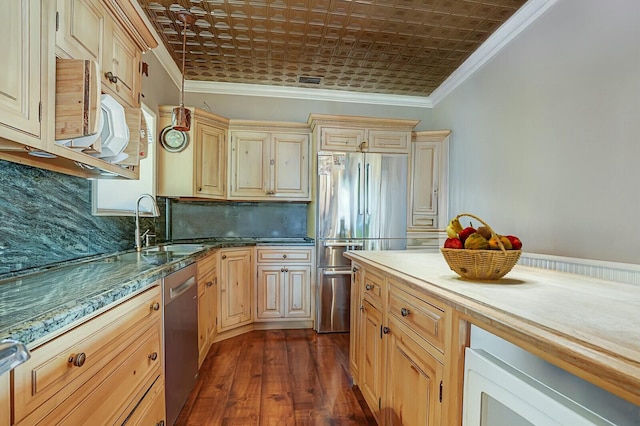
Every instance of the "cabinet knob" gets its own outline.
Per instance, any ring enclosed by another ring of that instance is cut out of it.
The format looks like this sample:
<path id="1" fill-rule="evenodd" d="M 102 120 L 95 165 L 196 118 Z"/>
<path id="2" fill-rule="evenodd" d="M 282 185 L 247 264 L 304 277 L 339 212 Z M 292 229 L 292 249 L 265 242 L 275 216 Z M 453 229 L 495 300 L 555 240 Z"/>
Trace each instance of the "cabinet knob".
<path id="1" fill-rule="evenodd" d="M 202 192 L 202 187 L 198 187 L 197 191 L 200 192 Z"/>
<path id="2" fill-rule="evenodd" d="M 77 367 L 82 367 L 84 364 L 86 360 L 86 354 L 84 353 L 80 353 L 75 355 L 71 355 L 68 360 L 68 362 Z"/>
<path id="3" fill-rule="evenodd" d="M 288 268 L 285 268 L 285 272 L 288 272 Z"/>
<path id="4" fill-rule="evenodd" d="M 223 258 L 223 260 L 227 258 L 227 256 L 226 255 L 222 255 L 221 258 L 222 260 Z"/>
<path id="5" fill-rule="evenodd" d="M 116 76 L 110 71 L 109 71 L 104 74 L 107 79 L 112 83 L 116 84 L 118 81 L 119 80 L 117 76 Z"/>
<path id="6" fill-rule="evenodd" d="M 210 287 L 214 284 L 213 283 L 212 281 L 208 281 L 207 283 L 206 281 L 206 286 L 209 287 Z"/>
<path id="7" fill-rule="evenodd" d="M 407 317 L 410 313 L 409 309 L 403 307 L 402 309 L 401 307 L 401 314 L 403 317 Z"/>
<path id="8" fill-rule="evenodd" d="M 158 311 L 160 308 L 160 304 L 157 302 L 155 302 L 151 304 L 150 307 L 151 310 Z"/>
<path id="9" fill-rule="evenodd" d="M 354 266 L 352 269 L 352 273 L 353 271 L 354 273 L 358 271 L 358 267 Z"/>
<path id="10" fill-rule="evenodd" d="M 165 426 L 165 424 L 164 420 L 159 421 L 158 424 L 157 422 L 155 426 Z"/>
<path id="11" fill-rule="evenodd" d="M 266 193 L 268 195 L 274 195 L 275 193 L 275 192 L 271 190 L 267 190 Z"/>
<path id="12" fill-rule="evenodd" d="M 158 356 L 158 353 L 156 352 L 154 352 L 150 354 L 149 353 L 148 358 L 152 361 L 153 361 L 157 360 Z"/>
<path id="13" fill-rule="evenodd" d="M 373 289 L 374 286 L 370 284 L 366 284 L 365 287 L 365 288 L 367 291 Z"/>
<path id="14" fill-rule="evenodd" d="M 285 272 L 285 269 L 283 268 L 281 268 L 281 272 Z"/>
<path id="15" fill-rule="evenodd" d="M 383 327 L 382 330 L 383 334 L 389 334 L 391 330 L 390 329 L 389 327 Z"/>
<path id="16" fill-rule="evenodd" d="M 284 253 L 282 257 L 284 258 L 282 259 L 284 259 L 288 258 L 287 257 L 286 253 L 285 255 Z"/>
<path id="17" fill-rule="evenodd" d="M 361 311 L 364 311 L 365 309 L 364 305 L 361 305 L 360 308 Z"/>

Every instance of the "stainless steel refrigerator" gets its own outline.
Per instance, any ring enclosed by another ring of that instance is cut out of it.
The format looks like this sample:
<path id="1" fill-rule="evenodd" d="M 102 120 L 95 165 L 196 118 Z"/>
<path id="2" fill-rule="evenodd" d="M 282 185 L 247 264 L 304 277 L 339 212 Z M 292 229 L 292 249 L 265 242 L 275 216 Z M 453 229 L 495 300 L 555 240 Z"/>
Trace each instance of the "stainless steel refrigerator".
<path id="1" fill-rule="evenodd" d="M 349 311 L 351 276 L 350 263 L 343 255 L 346 250 L 381 250 L 402 249 L 406 248 L 407 154 L 338 153 L 320 152 L 318 158 L 316 230 L 317 281 L 316 332 L 340 332 L 349 330 Z"/>

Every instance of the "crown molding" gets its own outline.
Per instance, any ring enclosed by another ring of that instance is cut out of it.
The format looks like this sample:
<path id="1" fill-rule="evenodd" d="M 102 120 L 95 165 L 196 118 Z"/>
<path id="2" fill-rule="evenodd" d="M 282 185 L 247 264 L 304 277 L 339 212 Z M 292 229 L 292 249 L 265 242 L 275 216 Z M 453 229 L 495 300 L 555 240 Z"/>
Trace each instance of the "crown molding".
<path id="1" fill-rule="evenodd" d="M 432 106 L 436 105 L 456 88 L 470 77 L 495 56 L 508 44 L 523 31 L 528 27 L 558 1 L 556 0 L 529 0 L 511 17 L 501 26 L 459 67 L 429 96 Z"/>
<path id="2" fill-rule="evenodd" d="M 187 80 L 185 84 L 185 92 L 267 97 L 311 100 L 386 105 L 425 108 L 432 108 L 430 100 L 426 97 L 394 95 L 323 89 L 312 89 L 267 85 L 232 83 L 199 81 Z"/>
<path id="3" fill-rule="evenodd" d="M 185 80 L 185 92 L 246 96 L 254 96 L 325 101 L 425 108 L 432 108 L 489 61 L 516 37 L 557 2 L 559 0 L 530 0 L 490 36 L 490 37 L 428 97 L 380 94 L 313 88 L 304 88 L 238 83 L 212 82 Z M 162 42 L 153 25 L 137 2 L 132 2 L 158 42 L 158 47 L 152 50 L 178 89 L 181 89 L 182 73 Z"/>

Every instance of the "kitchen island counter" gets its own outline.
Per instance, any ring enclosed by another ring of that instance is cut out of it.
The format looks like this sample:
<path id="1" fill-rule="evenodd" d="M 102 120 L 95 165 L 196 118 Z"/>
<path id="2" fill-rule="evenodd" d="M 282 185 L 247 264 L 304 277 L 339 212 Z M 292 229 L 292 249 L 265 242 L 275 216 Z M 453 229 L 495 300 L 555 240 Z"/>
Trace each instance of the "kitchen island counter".
<path id="1" fill-rule="evenodd" d="M 347 258 L 401 279 L 416 292 L 424 292 L 452 307 L 463 324 L 475 324 L 574 374 L 587 380 L 635 404 L 640 405 L 640 292 L 636 285 L 619 283 L 567 273 L 516 265 L 506 277 L 496 282 L 475 282 L 462 279 L 450 269 L 441 254 L 400 251 L 358 251 L 345 254 Z"/>
<path id="2" fill-rule="evenodd" d="M 176 252 L 153 252 L 154 247 L 146 248 L 140 253 L 130 251 L 76 260 L 36 269 L 24 274 L 13 274 L 0 280 L 0 339 L 11 338 L 25 343 L 29 349 L 41 344 L 77 323 L 84 321 L 113 305 L 143 291 L 165 276 L 194 262 L 213 251 L 222 248 L 262 245 L 314 245 L 313 240 L 305 238 L 216 238 L 214 239 L 181 241 L 180 244 L 202 245 L 191 250 Z"/>

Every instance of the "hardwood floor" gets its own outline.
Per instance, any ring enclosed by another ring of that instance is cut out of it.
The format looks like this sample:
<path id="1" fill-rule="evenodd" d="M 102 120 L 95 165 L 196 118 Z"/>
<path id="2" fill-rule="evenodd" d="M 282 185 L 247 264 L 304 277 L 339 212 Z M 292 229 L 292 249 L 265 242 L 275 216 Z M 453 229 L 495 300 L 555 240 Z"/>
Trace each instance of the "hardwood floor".
<path id="1" fill-rule="evenodd" d="M 354 425 L 376 425 L 375 420 L 357 388 L 351 386 L 348 371 L 349 362 L 348 355 L 349 335 L 344 333 L 330 334 L 318 334 L 311 330 L 271 330 L 267 331 L 255 331 L 217 343 L 212 346 L 204 362 L 197 382 L 177 420 L 176 425 L 226 425 L 259 426 Z"/>

